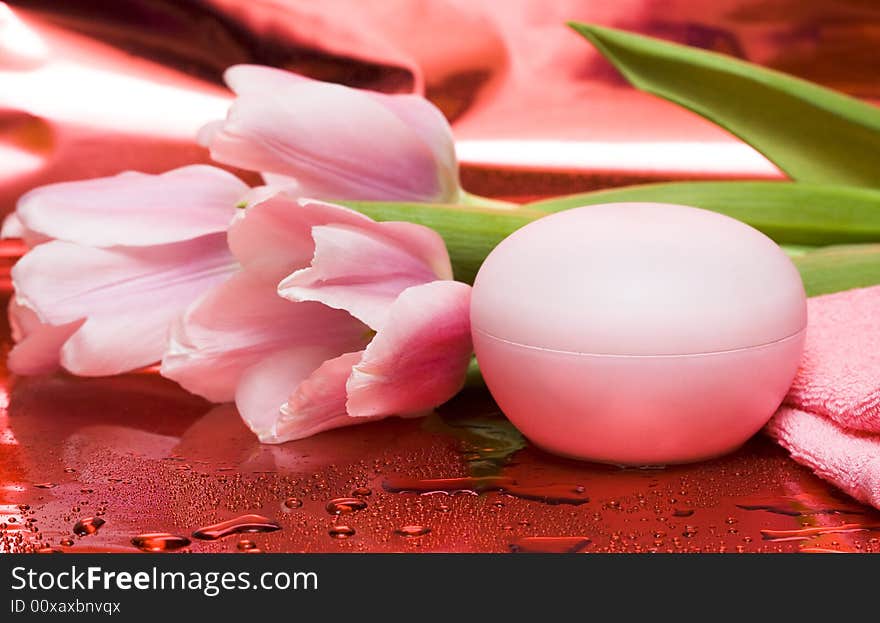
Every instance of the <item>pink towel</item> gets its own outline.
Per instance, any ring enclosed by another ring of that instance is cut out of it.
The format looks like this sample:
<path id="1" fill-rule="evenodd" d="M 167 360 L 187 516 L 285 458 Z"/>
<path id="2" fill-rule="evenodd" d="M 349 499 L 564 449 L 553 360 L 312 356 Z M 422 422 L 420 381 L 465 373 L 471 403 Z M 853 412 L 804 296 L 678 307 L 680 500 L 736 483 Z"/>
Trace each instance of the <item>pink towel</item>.
<path id="1" fill-rule="evenodd" d="M 794 459 L 812 469 L 821 477 L 833 483 L 858 500 L 880 508 L 880 375 L 880 285 L 811 298 L 808 302 L 809 316 L 805 351 L 801 367 L 783 404 L 767 426 L 767 432 L 792 454 Z"/>

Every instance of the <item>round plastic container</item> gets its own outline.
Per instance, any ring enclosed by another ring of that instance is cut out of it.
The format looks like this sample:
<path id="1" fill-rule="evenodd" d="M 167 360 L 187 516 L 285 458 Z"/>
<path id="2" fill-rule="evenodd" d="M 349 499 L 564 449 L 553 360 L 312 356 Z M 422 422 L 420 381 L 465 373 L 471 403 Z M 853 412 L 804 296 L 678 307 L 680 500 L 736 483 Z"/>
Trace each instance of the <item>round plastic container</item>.
<path id="1" fill-rule="evenodd" d="M 778 407 L 792 381 L 802 353 L 806 322 L 806 301 L 801 279 L 794 265 L 771 239 L 741 222 L 710 211 L 670 204 L 624 203 L 583 207 L 544 217 L 513 233 L 488 256 L 475 281 L 472 297 L 471 320 L 476 355 L 488 387 L 504 413 L 534 443 L 549 451 L 573 458 L 627 465 L 649 465 L 689 462 L 713 457 L 734 450 L 763 426 Z"/>

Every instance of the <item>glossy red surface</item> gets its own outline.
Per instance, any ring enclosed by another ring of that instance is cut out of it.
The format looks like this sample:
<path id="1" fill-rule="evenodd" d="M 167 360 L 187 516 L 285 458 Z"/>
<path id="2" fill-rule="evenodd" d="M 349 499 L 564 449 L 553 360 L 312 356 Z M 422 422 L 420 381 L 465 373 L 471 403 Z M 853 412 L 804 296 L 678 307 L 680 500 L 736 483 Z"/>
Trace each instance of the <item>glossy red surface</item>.
<path id="1" fill-rule="evenodd" d="M 710 462 L 664 469 L 619 469 L 559 459 L 531 447 L 505 422 L 485 390 L 469 390 L 425 420 L 390 420 L 329 432 L 281 446 L 261 445 L 240 421 L 233 405 L 212 406 L 152 373 L 98 379 L 10 377 L 0 363 L 0 551 L 369 552 L 399 551 L 515 552 L 781 552 L 880 551 L 880 513 L 846 499 L 760 435 L 732 454 Z M 468 15 L 449 15 L 441 2 L 432 3 L 435 20 L 457 20 L 458 29 L 389 28 L 405 20 L 354 20 L 358 29 L 346 29 L 318 11 L 308 21 L 289 16 L 317 4 L 291 0 L 241 3 L 120 0 L 109 13 L 88 0 L 16 2 L 14 12 L 46 45 L 44 59 L 39 45 L 16 67 L 0 66 L 0 211 L 9 211 L 18 195 L 35 185 L 135 169 L 153 172 L 208 158 L 191 139 L 197 126 L 223 114 L 230 97 L 217 83 L 222 68 L 236 62 L 270 63 L 341 82 L 393 91 L 422 90 L 453 119 L 463 161 L 462 182 L 472 192 L 511 198 L 526 198 L 657 179 L 779 176 L 763 158 L 706 122 L 654 98 L 630 90 L 589 47 L 561 26 L 563 16 L 634 29 L 749 58 L 869 98 L 878 98 L 874 63 L 880 20 L 876 7 L 862 1 L 778 0 L 559 2 L 551 12 L 518 0 L 491 28 L 479 17 L 480 3 L 457 3 Z M 211 541 L 192 538 L 193 531 L 229 521 L 235 526 L 281 526 L 272 532 L 237 532 Z M 0 248 L 0 289 L 9 297 L 8 269 L 22 250 L 8 243 Z M 361 11 L 359 2 L 319 4 Z M 9 327 L 1 323 L 0 340 L 8 349 Z M 367 504 L 339 504 L 337 498 L 358 498 Z"/>
<path id="2" fill-rule="evenodd" d="M 3 373 L 0 419 L 0 551 L 32 551 L 49 548 L 72 552 L 139 552 L 131 539 L 153 535 L 153 551 L 226 552 L 248 551 L 367 552 L 401 551 L 450 552 L 634 552 L 701 551 L 705 552 L 880 551 L 880 513 L 846 499 L 792 460 L 767 438 L 757 437 L 733 454 L 707 463 L 661 469 L 621 469 L 560 459 L 528 446 L 501 417 L 485 390 L 469 390 L 425 420 L 391 420 L 327 432 L 306 440 L 275 446 L 261 445 L 243 425 L 232 405 L 212 406 L 151 373 L 99 379 L 78 379 L 60 374 L 42 378 L 14 378 Z M 191 538 L 196 530 L 238 518 L 228 536 L 211 540 Z M 103 518 L 97 530 L 79 537 L 73 530 L 78 520 Z"/>

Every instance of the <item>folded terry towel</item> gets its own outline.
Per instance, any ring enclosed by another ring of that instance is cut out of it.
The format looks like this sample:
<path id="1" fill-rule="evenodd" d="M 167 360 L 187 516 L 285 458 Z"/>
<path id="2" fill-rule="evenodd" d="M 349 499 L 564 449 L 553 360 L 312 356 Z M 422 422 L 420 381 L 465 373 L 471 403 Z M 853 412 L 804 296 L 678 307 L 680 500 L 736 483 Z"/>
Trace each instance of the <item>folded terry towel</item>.
<path id="1" fill-rule="evenodd" d="M 880 435 L 844 429 L 827 418 L 789 407 L 781 407 L 768 425 L 767 431 L 784 447 L 789 451 L 795 460 L 809 467 L 819 476 L 832 483 L 859 501 L 880 508 Z"/>
<path id="2" fill-rule="evenodd" d="M 846 428 L 875 432 L 880 432 L 880 285 L 815 297 L 808 300 L 808 327 L 804 354 L 799 371 L 785 400 L 786 405 L 830 418 Z"/>
<path id="3" fill-rule="evenodd" d="M 792 454 L 793 458 L 859 500 L 880 508 L 880 379 L 880 285 L 816 297 L 809 299 L 807 336 L 802 364 L 783 405 L 767 425 L 767 432 Z"/>

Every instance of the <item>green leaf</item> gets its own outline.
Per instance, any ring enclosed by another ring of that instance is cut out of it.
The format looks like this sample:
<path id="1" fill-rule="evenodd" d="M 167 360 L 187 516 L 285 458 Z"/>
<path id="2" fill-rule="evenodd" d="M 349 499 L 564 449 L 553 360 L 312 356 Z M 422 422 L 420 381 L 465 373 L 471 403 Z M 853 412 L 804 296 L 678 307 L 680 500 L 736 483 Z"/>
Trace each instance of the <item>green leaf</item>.
<path id="1" fill-rule="evenodd" d="M 460 394 L 449 406 L 447 413 L 435 413 L 425 419 L 423 426 L 428 431 L 448 435 L 458 440 L 471 476 L 488 476 L 497 475 L 515 453 L 526 446 L 525 438 L 503 415 L 492 402 L 486 400 L 484 393 L 465 393 Z M 463 411 L 461 402 L 469 400 L 471 404 Z M 474 415 L 474 410 L 490 412 Z"/>
<path id="2" fill-rule="evenodd" d="M 591 41 L 608 60 L 637 88 L 664 98 L 691 110 L 729 131 L 754 147 L 795 180 L 817 183 L 880 187 L 880 108 L 800 79 L 726 56 L 618 30 L 586 24 L 570 23 L 571 27 Z"/>
<path id="3" fill-rule="evenodd" d="M 526 209 L 551 212 L 582 206 L 606 203 L 640 201 L 672 203 L 695 206 L 728 215 L 759 229 L 780 244 L 816 246 L 880 241 L 880 191 L 852 187 L 819 185 L 803 183 L 758 181 L 754 182 L 733 181 L 729 182 L 678 182 L 641 185 L 574 195 L 527 204 Z"/>
<path id="4" fill-rule="evenodd" d="M 871 245 L 850 245 L 826 247 L 792 259 L 800 273 L 808 296 L 813 296 L 862 287 L 880 284 L 880 243 Z"/>

